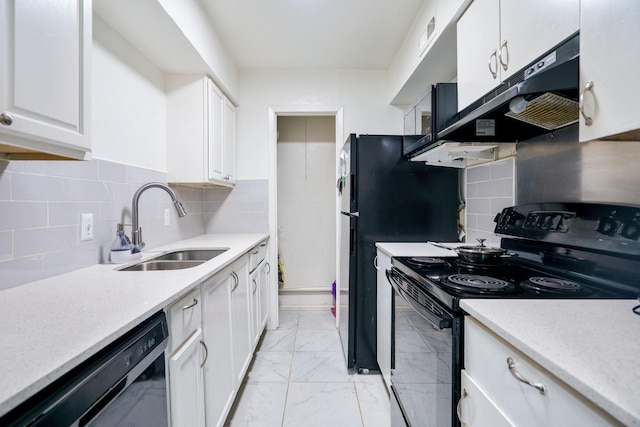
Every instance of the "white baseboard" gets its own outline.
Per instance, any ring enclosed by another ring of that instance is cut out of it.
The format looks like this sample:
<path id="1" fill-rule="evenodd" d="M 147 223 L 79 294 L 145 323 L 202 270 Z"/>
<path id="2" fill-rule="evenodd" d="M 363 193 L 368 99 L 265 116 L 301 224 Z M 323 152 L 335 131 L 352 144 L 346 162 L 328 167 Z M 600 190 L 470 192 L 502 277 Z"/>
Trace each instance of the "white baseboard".
<path id="1" fill-rule="evenodd" d="M 330 310 L 334 303 L 331 289 L 317 288 L 281 288 L 278 295 L 279 305 L 279 309 L 284 310 Z"/>

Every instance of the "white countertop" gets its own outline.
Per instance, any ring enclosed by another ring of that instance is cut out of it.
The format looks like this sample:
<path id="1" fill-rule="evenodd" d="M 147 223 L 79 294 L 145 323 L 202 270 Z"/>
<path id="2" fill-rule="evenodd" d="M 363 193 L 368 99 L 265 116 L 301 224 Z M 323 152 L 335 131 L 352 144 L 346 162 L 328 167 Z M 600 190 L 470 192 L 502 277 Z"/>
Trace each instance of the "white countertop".
<path id="1" fill-rule="evenodd" d="M 440 248 L 426 242 L 416 243 L 388 242 L 376 242 L 376 247 L 391 256 L 425 256 L 430 257 L 457 256 L 456 251 Z M 456 242 L 452 242 L 442 243 L 438 242 L 439 244 L 453 248 L 464 245 L 466 243 Z"/>
<path id="2" fill-rule="evenodd" d="M 461 306 L 464 310 L 535 361 L 627 426 L 640 426 L 640 316 L 633 313 L 631 308 L 638 304 L 636 300 L 481 300 L 466 299 L 461 301 Z"/>
<path id="3" fill-rule="evenodd" d="M 145 259 L 169 250 L 192 248 L 230 248 L 225 253 L 194 268 L 170 271 L 126 272 L 116 271 L 124 265 L 103 264 L 0 291 L 0 416 L 4 414 L 91 356 L 153 314 L 161 310 L 268 237 L 266 234 L 227 234 L 221 235 L 204 235 L 163 246 L 143 253 Z"/>

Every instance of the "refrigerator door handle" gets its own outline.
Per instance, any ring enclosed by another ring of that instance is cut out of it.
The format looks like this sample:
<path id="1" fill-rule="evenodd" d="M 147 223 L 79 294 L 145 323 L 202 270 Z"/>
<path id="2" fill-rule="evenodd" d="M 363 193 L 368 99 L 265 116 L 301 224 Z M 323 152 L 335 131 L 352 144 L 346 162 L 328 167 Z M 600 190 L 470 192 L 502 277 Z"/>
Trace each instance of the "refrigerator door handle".
<path id="1" fill-rule="evenodd" d="M 341 214 L 351 217 L 359 217 L 359 212 L 349 212 L 341 211 Z"/>

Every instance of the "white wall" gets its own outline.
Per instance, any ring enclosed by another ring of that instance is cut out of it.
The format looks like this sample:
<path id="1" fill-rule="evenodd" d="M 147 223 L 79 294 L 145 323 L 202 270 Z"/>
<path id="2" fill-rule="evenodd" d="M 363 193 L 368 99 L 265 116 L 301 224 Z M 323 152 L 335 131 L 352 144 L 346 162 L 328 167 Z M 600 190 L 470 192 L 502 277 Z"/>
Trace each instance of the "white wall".
<path id="1" fill-rule="evenodd" d="M 164 74 L 94 13 L 92 65 L 92 145 L 94 158 L 159 171 L 166 172 L 166 97 L 164 91 Z"/>
<path id="2" fill-rule="evenodd" d="M 279 252 L 284 264 L 284 288 L 321 288 L 330 289 L 331 284 L 336 278 L 336 200 L 335 173 L 335 117 L 329 116 L 305 117 L 278 117 L 278 139 L 277 150 L 278 172 L 278 224 Z"/>
<path id="3" fill-rule="evenodd" d="M 344 106 L 344 141 L 349 133 L 390 134 L 402 134 L 403 114 L 402 110 L 389 105 L 386 95 L 388 91 L 387 73 L 383 71 L 345 70 L 251 70 L 242 72 L 240 77 L 239 106 L 237 110 L 237 139 L 238 179 L 268 179 L 268 108 L 294 106 L 298 109 L 308 106 Z"/>

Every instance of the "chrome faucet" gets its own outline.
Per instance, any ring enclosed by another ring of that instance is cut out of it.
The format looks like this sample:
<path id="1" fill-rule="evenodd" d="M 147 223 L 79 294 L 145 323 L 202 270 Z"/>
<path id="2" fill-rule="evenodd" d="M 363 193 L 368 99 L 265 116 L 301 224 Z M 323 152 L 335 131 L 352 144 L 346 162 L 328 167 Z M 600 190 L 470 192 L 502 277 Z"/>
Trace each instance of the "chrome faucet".
<path id="1" fill-rule="evenodd" d="M 179 217 L 183 217 L 186 215 L 186 211 L 184 207 L 177 197 L 174 191 L 165 184 L 157 182 L 151 182 L 143 185 L 134 193 L 132 204 L 132 243 L 133 247 L 132 251 L 135 252 L 139 251 L 146 245 L 142 239 L 142 231 L 139 225 L 138 210 L 139 198 L 143 192 L 150 188 L 160 188 L 166 191 L 171 197 Z"/>

